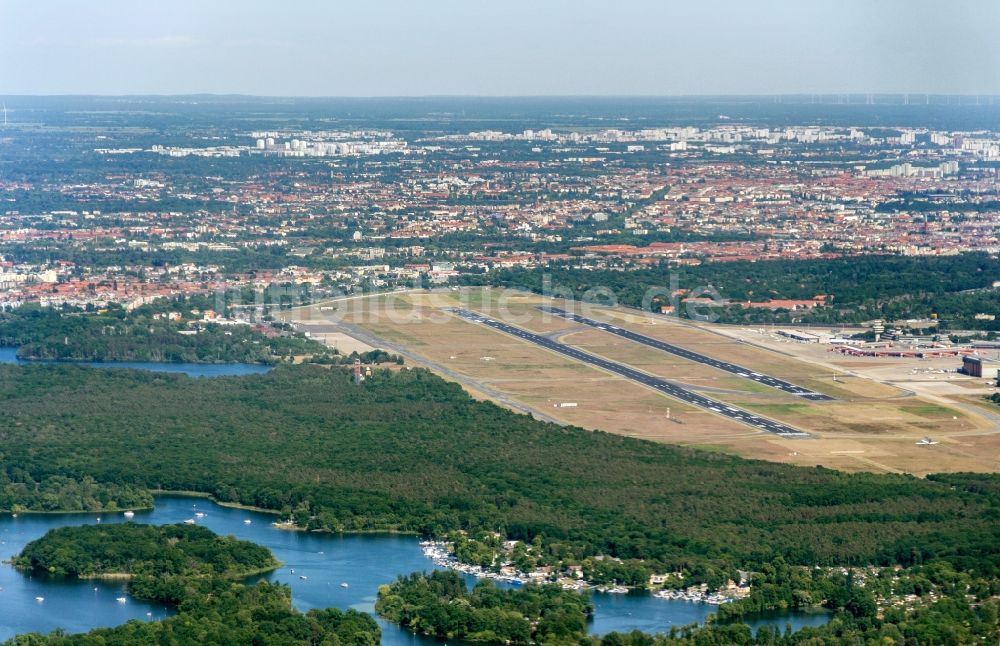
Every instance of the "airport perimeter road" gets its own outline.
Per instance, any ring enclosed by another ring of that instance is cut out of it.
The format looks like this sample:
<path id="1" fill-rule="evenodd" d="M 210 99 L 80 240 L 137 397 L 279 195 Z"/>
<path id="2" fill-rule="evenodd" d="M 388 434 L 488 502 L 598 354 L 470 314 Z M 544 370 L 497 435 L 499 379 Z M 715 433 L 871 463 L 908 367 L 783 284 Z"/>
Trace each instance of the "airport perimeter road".
<path id="1" fill-rule="evenodd" d="M 539 335 L 485 316 L 476 312 L 459 308 L 446 308 L 447 311 L 468 321 L 481 324 L 557 353 L 618 375 L 653 389 L 666 395 L 758 429 L 789 439 L 798 439 L 811 437 L 808 433 L 775 421 L 717 401 L 691 391 L 661 378 L 640 371 L 625 365 L 599 357 Z"/>
<path id="2" fill-rule="evenodd" d="M 817 401 L 827 401 L 834 400 L 831 396 L 816 392 L 780 379 L 759 373 L 741 366 L 709 357 L 693 351 L 615 326 L 611 324 L 581 316 L 556 307 L 540 306 L 540 310 L 572 321 L 603 330 L 634 342 L 649 346 L 680 357 L 716 368 L 806 399 Z"/>

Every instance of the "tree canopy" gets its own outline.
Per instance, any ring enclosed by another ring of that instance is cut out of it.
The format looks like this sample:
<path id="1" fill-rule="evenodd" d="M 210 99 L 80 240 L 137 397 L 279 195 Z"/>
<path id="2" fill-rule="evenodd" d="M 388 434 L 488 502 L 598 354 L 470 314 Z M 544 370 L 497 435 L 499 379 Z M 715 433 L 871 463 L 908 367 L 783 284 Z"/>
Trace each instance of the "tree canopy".
<path id="1" fill-rule="evenodd" d="M 716 569 L 753 568 L 780 556 L 793 564 L 916 564 L 945 559 L 959 569 L 994 575 L 1000 571 L 997 476 L 968 474 L 960 480 L 841 472 L 760 462 L 545 423 L 469 397 L 460 387 L 423 370 L 376 371 L 361 386 L 353 386 L 349 371 L 308 366 L 284 366 L 264 375 L 196 380 L 184 376 L 74 367 L 0 365 L 1 465 L 16 465 L 33 479 L 91 476 L 101 483 L 210 493 L 220 500 L 278 510 L 304 527 L 337 531 L 408 531 L 441 537 L 451 530 L 497 531 L 511 539 L 539 541 L 544 552 L 569 562 L 600 554 L 644 561 L 659 571 L 709 566 Z"/>

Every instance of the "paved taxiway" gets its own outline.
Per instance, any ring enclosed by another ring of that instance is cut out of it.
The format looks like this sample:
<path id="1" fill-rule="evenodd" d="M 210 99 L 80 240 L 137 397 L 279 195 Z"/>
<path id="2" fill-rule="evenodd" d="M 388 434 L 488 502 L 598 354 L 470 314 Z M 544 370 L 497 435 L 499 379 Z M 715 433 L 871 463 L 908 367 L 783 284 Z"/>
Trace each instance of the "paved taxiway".
<path id="1" fill-rule="evenodd" d="M 831 396 L 813 391 L 783 380 L 756 372 L 750 369 L 701 354 L 673 344 L 668 343 L 603 322 L 578 315 L 556 307 L 541 306 L 537 308 L 547 313 L 608 332 L 635 342 L 693 361 L 719 369 L 809 400 L 818 401 L 827 401 L 834 400 Z"/>
<path id="2" fill-rule="evenodd" d="M 605 370 L 646 386 L 666 395 L 744 424 L 785 438 L 798 439 L 812 437 L 808 434 L 798 429 L 706 397 L 666 380 L 640 371 L 625 365 L 591 354 L 542 336 L 488 317 L 476 312 L 459 308 L 446 308 L 447 311 L 468 321 L 481 324 L 571 358 Z"/>

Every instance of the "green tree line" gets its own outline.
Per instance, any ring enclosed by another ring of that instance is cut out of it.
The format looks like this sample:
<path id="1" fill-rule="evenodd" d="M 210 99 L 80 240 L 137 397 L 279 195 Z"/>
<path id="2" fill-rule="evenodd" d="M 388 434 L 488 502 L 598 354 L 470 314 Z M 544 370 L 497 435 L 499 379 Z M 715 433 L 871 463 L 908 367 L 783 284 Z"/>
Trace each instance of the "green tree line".
<path id="1" fill-rule="evenodd" d="M 452 531 L 493 532 L 541 546 L 533 557 L 578 562 L 597 555 L 643 560 L 654 571 L 732 572 L 734 568 L 752 569 L 778 558 L 800 565 L 910 565 L 945 560 L 956 568 L 994 576 L 1000 569 L 997 476 L 988 474 L 922 479 L 904 475 L 854 474 L 762 462 L 544 423 L 471 398 L 459 387 L 423 370 L 376 371 L 360 386 L 353 385 L 349 370 L 287 365 L 264 375 L 196 380 L 184 376 L 66 366 L 5 366 L 0 366 L 0 436 L 0 465 L 16 465 L 37 481 L 54 476 L 157 489 L 202 491 L 222 500 L 273 509 L 309 529 L 335 531 L 406 531 L 441 537 Z"/>
<path id="2" fill-rule="evenodd" d="M 113 483 L 97 483 L 90 475 L 76 478 L 59 475 L 44 477 L 37 481 L 21 468 L 12 464 L 0 466 L 0 512 L 92 512 L 145 509 L 153 508 L 153 498 L 146 489 L 133 485 Z"/>
<path id="3" fill-rule="evenodd" d="M 593 614 L 593 607 L 586 596 L 573 591 L 566 591 L 555 585 L 528 585 L 520 589 L 501 589 L 488 579 L 481 580 L 469 591 L 461 575 L 452 571 L 437 571 L 430 573 L 417 573 L 401 577 L 392 583 L 380 587 L 376 607 L 380 615 L 417 633 L 441 638 L 494 644 L 575 643 L 587 635 L 587 619 Z"/>
<path id="4" fill-rule="evenodd" d="M 672 285 L 696 292 L 702 288 L 713 288 L 724 298 L 738 303 L 748 301 L 760 302 L 775 299 L 811 299 L 817 295 L 829 296 L 826 306 L 807 311 L 771 310 L 731 306 L 712 309 L 723 323 L 787 323 L 793 321 L 837 324 L 856 323 L 877 318 L 891 321 L 937 316 L 946 320 L 950 328 L 1000 330 L 1000 320 L 976 320 L 975 314 L 1000 312 L 1000 290 L 991 286 L 1000 279 L 1000 259 L 980 252 L 943 257 L 863 256 L 832 259 L 710 262 L 694 266 L 675 267 L 666 263 L 649 268 L 580 269 L 558 264 L 544 270 L 504 269 L 483 276 L 466 278 L 464 282 L 516 288 L 539 292 L 560 290 L 556 295 L 583 299 L 597 288 L 611 291 L 618 303 L 633 307 L 656 308 L 677 303 L 671 299 Z M 660 290 L 659 297 L 647 298 L 648 290 Z M 686 308 L 680 302 L 679 313 L 685 316 Z"/>

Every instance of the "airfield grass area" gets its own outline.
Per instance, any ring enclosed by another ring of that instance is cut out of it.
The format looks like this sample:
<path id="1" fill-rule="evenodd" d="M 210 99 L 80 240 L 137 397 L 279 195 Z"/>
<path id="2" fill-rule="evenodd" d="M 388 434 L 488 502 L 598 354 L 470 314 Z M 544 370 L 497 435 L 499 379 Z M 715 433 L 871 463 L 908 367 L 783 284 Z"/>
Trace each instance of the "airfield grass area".
<path id="1" fill-rule="evenodd" d="M 466 390 L 504 405 L 520 405 L 556 421 L 602 431 L 663 442 L 706 447 L 755 458 L 811 466 L 819 464 L 837 469 L 915 473 L 1000 470 L 1000 429 L 993 418 L 965 402 L 921 395 L 908 387 L 866 375 L 853 364 L 871 365 L 796 345 L 733 338 L 729 331 L 616 308 L 592 306 L 579 313 L 833 396 L 836 400 L 815 402 L 585 326 L 540 312 L 536 306 L 547 303 L 570 309 L 569 304 L 518 291 L 473 290 L 394 293 L 340 301 L 320 312 L 318 306 L 296 310 L 287 318 L 313 321 L 328 318 L 359 328 L 407 352 L 411 358 L 445 375 L 462 376 Z M 793 426 L 814 435 L 804 440 L 783 439 L 664 396 L 630 381 L 446 313 L 448 307 L 464 307 L 675 382 L 704 395 Z M 920 446 L 915 443 L 925 436 L 932 436 L 936 445 Z"/>
<path id="2" fill-rule="evenodd" d="M 859 397 L 884 398 L 906 395 L 904 391 L 887 384 L 857 379 L 839 370 L 820 368 L 778 351 L 763 349 L 753 344 L 734 342 L 732 338 L 720 335 L 709 328 L 661 317 L 643 316 L 604 308 L 595 310 L 601 317 L 639 333 L 667 342 L 679 345 L 702 354 L 734 363 L 774 377 L 780 378 L 813 390 L 839 398 Z"/>

